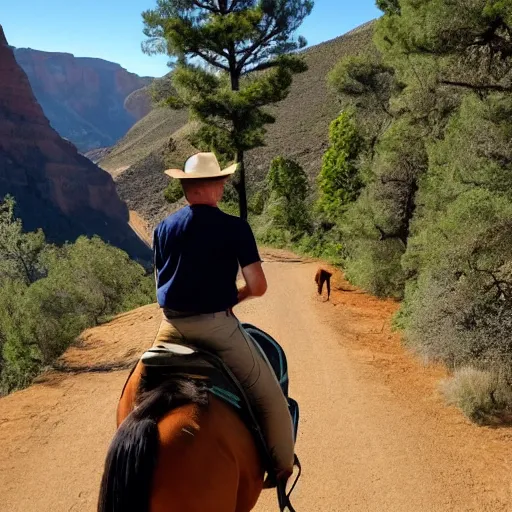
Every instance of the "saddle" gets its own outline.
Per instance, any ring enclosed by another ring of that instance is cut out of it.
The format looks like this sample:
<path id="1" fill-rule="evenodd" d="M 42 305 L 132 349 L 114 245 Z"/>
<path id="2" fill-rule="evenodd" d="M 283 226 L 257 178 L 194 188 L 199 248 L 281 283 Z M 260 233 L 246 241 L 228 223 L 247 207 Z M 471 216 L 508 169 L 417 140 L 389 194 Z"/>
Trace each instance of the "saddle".
<path id="1" fill-rule="evenodd" d="M 209 392 L 221 399 L 236 409 L 253 434 L 266 464 L 267 470 L 272 467 L 270 454 L 266 445 L 260 426 L 242 386 L 231 371 L 217 355 L 205 350 L 199 350 L 185 344 L 179 343 L 163 343 L 151 348 L 143 354 L 141 360 L 146 375 L 179 374 L 206 380 Z M 288 395 L 289 382 L 286 356 L 284 351 L 277 341 L 260 329 L 245 322 L 242 327 L 253 338 L 259 351 L 266 356 L 280 384 L 284 394 L 288 401 L 289 408 L 293 423 L 295 440 L 297 436 L 299 418 L 299 408 L 297 402 Z M 287 508 L 292 512 L 295 512 L 289 498 L 300 476 L 301 467 L 298 459 L 295 455 L 295 464 L 299 470 L 298 476 L 290 491 L 286 493 L 285 485 L 277 485 L 278 499 L 281 512 Z"/>

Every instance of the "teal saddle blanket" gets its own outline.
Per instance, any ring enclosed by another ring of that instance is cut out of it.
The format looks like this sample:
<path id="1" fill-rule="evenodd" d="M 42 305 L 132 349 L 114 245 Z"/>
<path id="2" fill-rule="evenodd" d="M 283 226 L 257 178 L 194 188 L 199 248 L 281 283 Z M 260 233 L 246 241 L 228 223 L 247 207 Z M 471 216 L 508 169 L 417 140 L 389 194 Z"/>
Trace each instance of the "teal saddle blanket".
<path id="1" fill-rule="evenodd" d="M 259 431 L 259 425 L 243 388 L 231 371 L 224 363 L 221 358 L 212 352 L 183 345 L 167 344 L 150 348 L 141 358 L 147 376 L 155 375 L 161 378 L 174 373 L 202 375 L 208 377 L 208 389 L 213 394 L 239 410 L 239 413 L 249 425 Z M 242 323 L 242 328 L 249 334 L 258 350 L 265 356 L 274 372 L 284 394 L 287 399 L 296 439 L 299 421 L 299 407 L 296 401 L 289 396 L 289 387 L 288 366 L 285 352 L 278 342 L 270 335 L 252 324 Z"/>

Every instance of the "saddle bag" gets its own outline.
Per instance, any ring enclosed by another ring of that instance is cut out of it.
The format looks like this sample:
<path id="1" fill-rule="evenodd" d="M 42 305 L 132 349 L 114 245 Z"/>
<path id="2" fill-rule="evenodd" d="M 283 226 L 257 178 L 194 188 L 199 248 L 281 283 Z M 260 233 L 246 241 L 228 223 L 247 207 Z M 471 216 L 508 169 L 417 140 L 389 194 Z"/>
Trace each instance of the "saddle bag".
<path id="1" fill-rule="evenodd" d="M 295 441 L 297 437 L 299 420 L 299 408 L 298 404 L 293 398 L 289 397 L 289 381 L 287 361 L 285 353 L 283 349 L 276 340 L 267 333 L 251 324 L 247 323 L 242 323 L 243 328 L 254 340 L 257 344 L 257 346 L 266 357 L 270 363 L 279 382 L 283 392 L 288 401 L 288 404 L 293 424 Z"/>

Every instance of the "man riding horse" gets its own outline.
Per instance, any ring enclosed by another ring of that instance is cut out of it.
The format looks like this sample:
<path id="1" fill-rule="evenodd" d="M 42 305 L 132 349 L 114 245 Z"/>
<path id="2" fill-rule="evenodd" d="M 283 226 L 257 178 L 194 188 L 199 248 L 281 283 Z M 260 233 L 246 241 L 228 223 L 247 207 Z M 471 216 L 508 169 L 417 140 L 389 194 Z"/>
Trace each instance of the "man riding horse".
<path id="1" fill-rule="evenodd" d="M 248 223 L 240 218 L 225 214 L 218 207 L 228 177 L 236 171 L 236 164 L 221 170 L 214 153 L 198 153 L 187 159 L 183 170 L 171 169 L 165 172 L 171 177 L 180 180 L 188 205 L 163 220 L 154 231 L 153 245 L 157 298 L 163 312 L 163 317 L 156 341 L 167 343 L 175 330 L 194 347 L 217 353 L 242 385 L 257 416 L 273 461 L 277 480 L 286 481 L 293 472 L 294 458 L 294 436 L 288 404 L 278 381 L 267 360 L 241 325 L 231 308 L 249 298 L 262 296 L 268 288 L 254 236 Z M 237 290 L 236 281 L 239 266 L 246 284 Z"/>
<path id="2" fill-rule="evenodd" d="M 200 153 L 188 159 L 183 170 L 168 170 L 167 174 L 181 180 L 189 205 L 162 221 L 154 232 L 154 256 L 157 297 L 163 313 L 160 327 L 152 347 L 142 356 L 125 383 L 117 408 L 117 431 L 108 450 L 98 500 L 98 512 L 248 512 L 253 509 L 264 485 L 264 471 L 268 474 L 266 487 L 276 487 L 280 510 L 294 511 L 289 498 L 295 484 L 286 493 L 286 483 L 296 463 L 300 473 L 300 464 L 294 454 L 294 443 L 299 413 L 297 403 L 288 396 L 287 357 L 272 337 L 250 324 L 241 325 L 231 310 L 237 303 L 265 294 L 267 286 L 254 236 L 247 222 L 225 214 L 217 208 L 227 177 L 237 169 L 234 165 L 222 171 L 214 154 Z M 237 290 L 236 280 L 239 266 L 246 284 Z"/>

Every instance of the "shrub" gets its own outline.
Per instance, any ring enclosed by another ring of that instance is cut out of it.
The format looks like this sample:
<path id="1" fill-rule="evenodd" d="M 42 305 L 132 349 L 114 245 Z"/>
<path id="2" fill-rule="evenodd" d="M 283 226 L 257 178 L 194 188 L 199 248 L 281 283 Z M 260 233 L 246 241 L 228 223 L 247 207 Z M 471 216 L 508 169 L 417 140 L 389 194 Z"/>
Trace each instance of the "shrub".
<path id="1" fill-rule="evenodd" d="M 177 202 L 184 197 L 184 195 L 180 180 L 176 179 L 172 179 L 169 183 L 164 192 L 164 196 L 167 201 L 171 204 L 173 204 Z"/>
<path id="2" fill-rule="evenodd" d="M 407 290 L 406 301 L 408 312 L 405 335 L 408 343 L 430 359 L 443 361 L 452 368 L 475 363 L 484 368 L 512 368 L 512 249 L 512 204 L 505 197 L 480 189 L 475 189 L 463 194 L 447 208 L 445 216 L 416 237 L 413 244 L 415 249 L 404 260 L 404 267 L 416 269 L 419 274 L 416 285 Z"/>
<path id="3" fill-rule="evenodd" d="M 291 203 L 295 201 L 300 202 L 305 200 L 308 192 L 308 184 L 307 177 L 301 166 L 292 160 L 281 157 L 276 157 L 272 161 L 267 178 L 268 183 L 271 191 L 276 193 L 277 197 L 282 197 L 286 199 L 287 203 Z"/>
<path id="4" fill-rule="evenodd" d="M 152 277 L 148 276 L 142 266 L 130 260 L 126 253 L 105 243 L 97 237 L 90 239 L 81 236 L 75 243 L 59 248 L 46 244 L 42 232 L 24 234 L 13 219 L 11 208 L 10 224 L 11 232 L 10 245 L 18 249 L 14 263 L 0 274 L 0 394 L 28 384 L 41 369 L 51 364 L 73 341 L 83 329 L 94 325 L 117 313 L 151 302 L 154 296 L 154 283 Z M 25 262 L 20 267 L 37 269 L 37 273 L 19 272 L 18 261 Z M 27 275 L 40 276 L 31 283 Z M 9 244 L 4 244 L 0 249 L 5 251 Z M 30 267 L 26 266 L 27 262 L 32 262 Z"/>
<path id="5" fill-rule="evenodd" d="M 344 247 L 340 240 L 341 236 L 337 225 L 328 230 L 324 230 L 320 225 L 310 234 L 306 234 L 295 244 L 298 251 L 313 257 L 320 258 L 327 261 L 333 265 L 342 265 L 344 262 Z"/>
<path id="6" fill-rule="evenodd" d="M 375 206 L 369 193 L 365 192 L 349 207 L 341 222 L 341 230 L 345 256 L 344 261 L 346 276 L 351 282 L 369 292 L 379 296 L 386 296 L 401 298 L 403 294 L 405 276 L 401 266 L 401 259 L 404 249 L 403 243 L 398 237 L 382 238 L 376 226 L 376 215 L 373 210 Z"/>
<path id="7" fill-rule="evenodd" d="M 507 417 L 512 413 L 512 388 L 497 371 L 485 371 L 469 367 L 463 367 L 455 371 L 453 376 L 441 382 L 441 388 L 444 395 L 450 404 L 458 406 L 470 420 L 479 424 L 486 424 L 507 421 Z"/>

